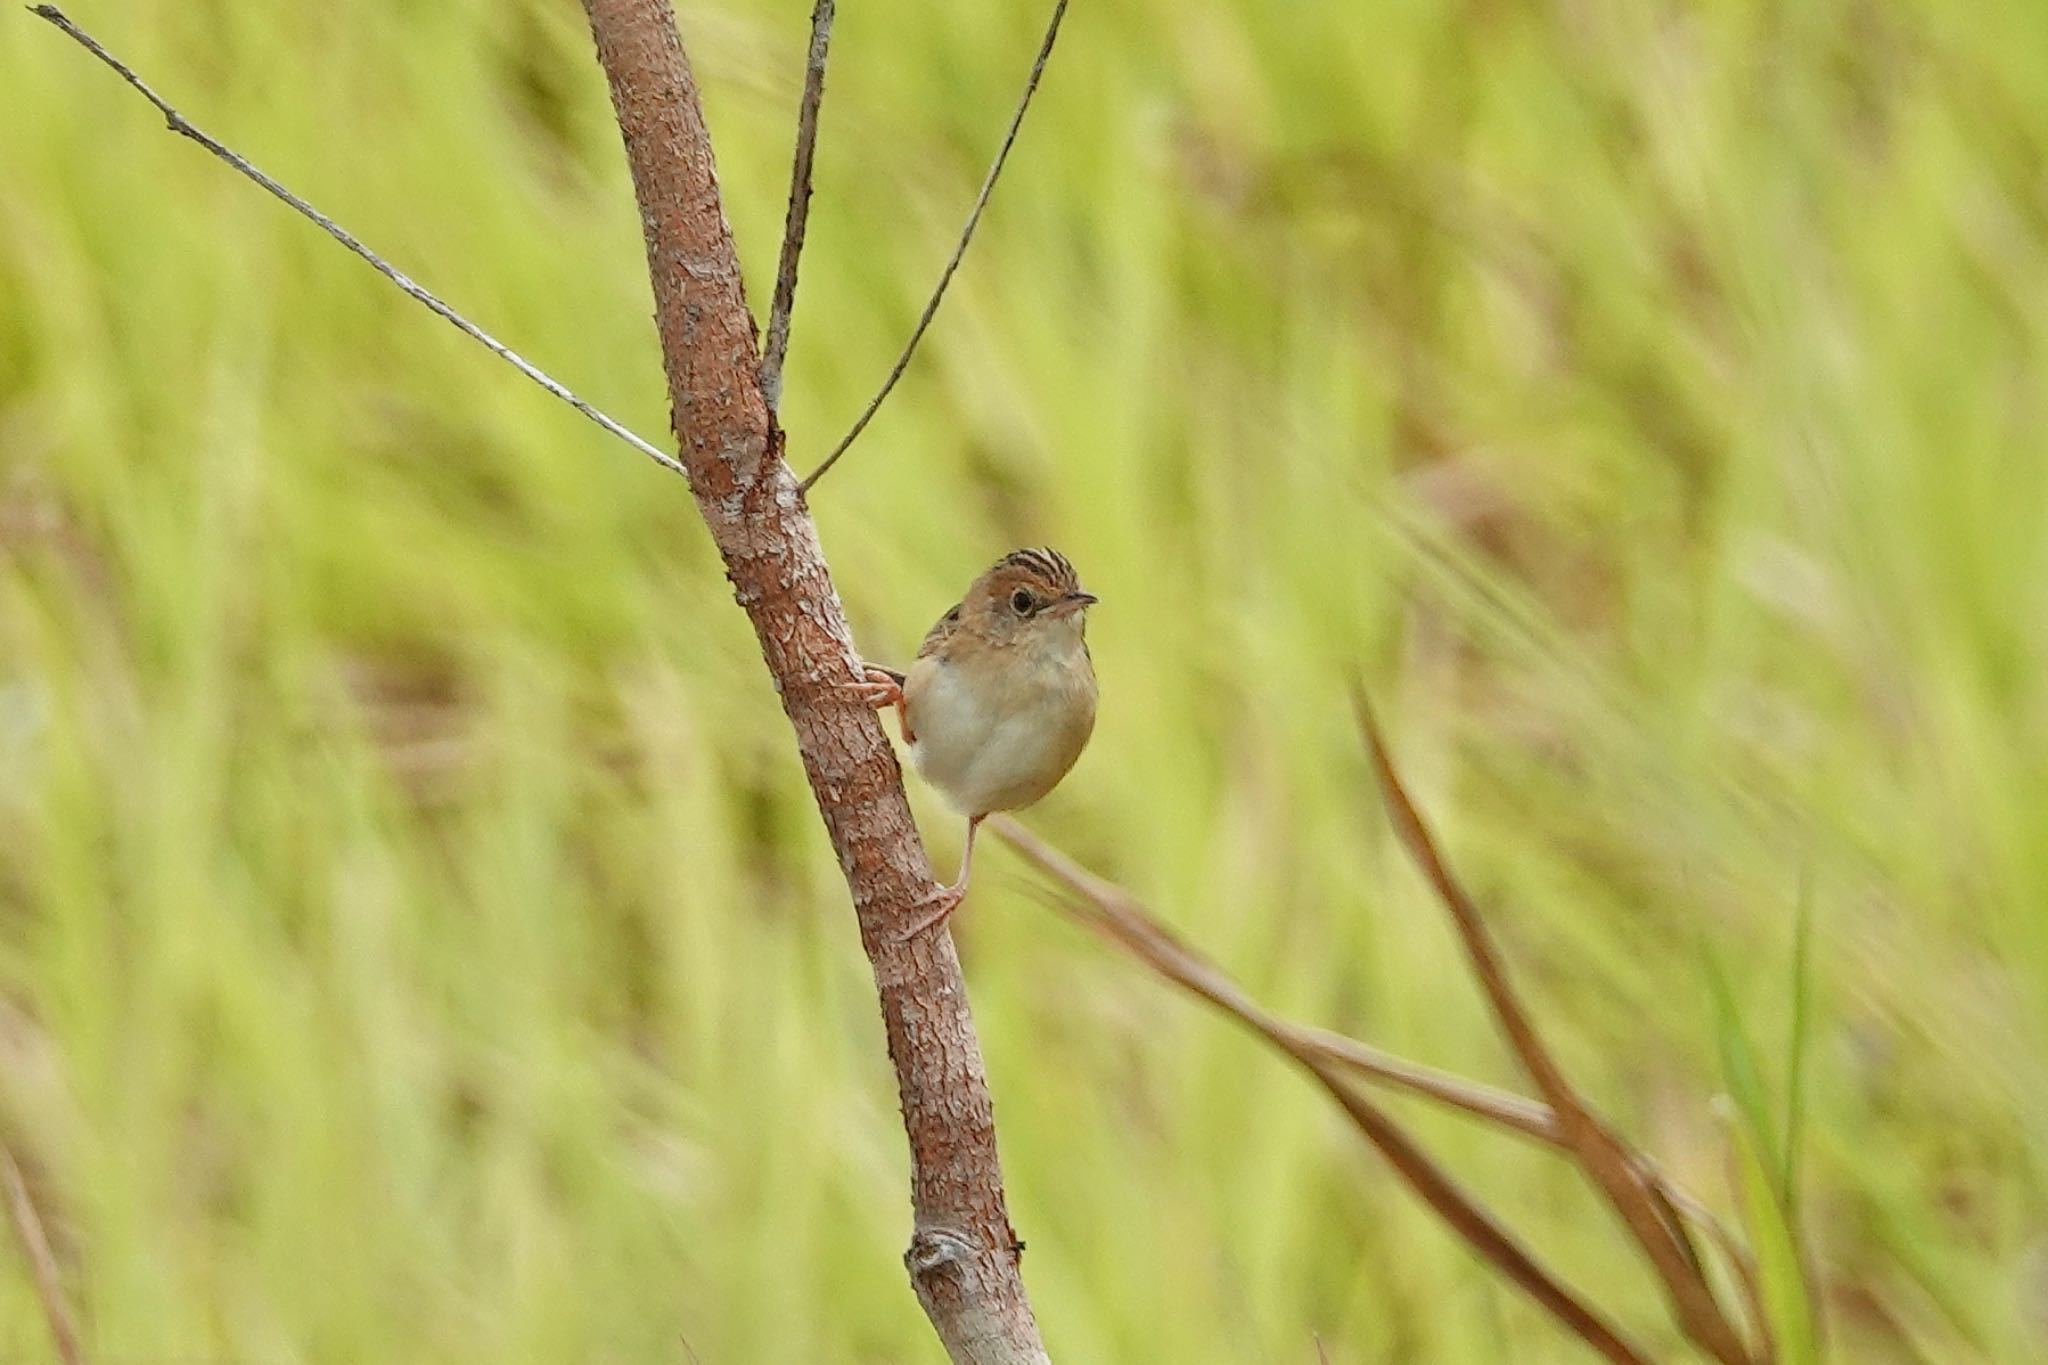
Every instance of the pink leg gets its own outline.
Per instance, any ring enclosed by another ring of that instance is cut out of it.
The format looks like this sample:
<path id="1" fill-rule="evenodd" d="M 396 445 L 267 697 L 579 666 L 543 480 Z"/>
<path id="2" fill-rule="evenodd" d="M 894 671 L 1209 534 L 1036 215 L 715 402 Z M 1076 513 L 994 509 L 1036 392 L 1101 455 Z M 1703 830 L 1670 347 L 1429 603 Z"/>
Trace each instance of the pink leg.
<path id="1" fill-rule="evenodd" d="M 944 923 L 959 907 L 963 901 L 968 885 L 975 834 L 984 815 L 969 816 L 961 867 L 956 881 L 948 887 L 939 888 L 927 900 L 925 914 L 900 936 L 904 940 L 908 940 Z"/>

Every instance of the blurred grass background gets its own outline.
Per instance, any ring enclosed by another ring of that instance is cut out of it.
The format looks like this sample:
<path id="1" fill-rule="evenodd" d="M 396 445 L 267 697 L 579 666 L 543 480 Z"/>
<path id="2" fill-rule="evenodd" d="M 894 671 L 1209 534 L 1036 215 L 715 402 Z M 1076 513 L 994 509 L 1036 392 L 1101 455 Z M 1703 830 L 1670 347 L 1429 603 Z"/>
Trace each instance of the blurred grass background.
<path id="1" fill-rule="evenodd" d="M 1343 693 L 1358 675 L 1588 1090 L 1691 1185 L 1730 1207 L 1724 1090 L 1787 1122 L 1799 907 L 1812 916 L 1801 1204 L 1839 1361 L 2034 1361 L 2048 1351 L 2048 104 L 2048 9 L 2032 0 L 1620 3 L 1082 0 L 980 239 L 911 377 L 814 503 L 841 590 L 871 653 L 901 658 L 974 572 L 1016 543 L 1060 545 L 1093 587 L 1104 709 L 1091 753 L 1029 823 L 1154 904 L 1276 1006 L 1444 1066 L 1513 1082 L 1444 921 L 1385 834 Z M 0 1118 L 47 1207 L 103 1361 L 939 1361 L 896 1258 L 908 1235 L 903 1146 L 865 963 L 781 714 L 684 489 L 498 365 L 189 144 L 58 35 L 16 10 L 0 28 Z M 959 931 L 987 1047 L 1025 1269 L 1055 1357 L 1064 1361 L 1311 1362 L 1467 1361 L 1584 1358 L 1420 1212 L 1312 1089 L 1043 910 L 1014 857 L 991 845 Z M 666 422 L 635 213 L 580 10 L 563 0 L 305 5 L 78 0 L 74 13 L 186 110 L 586 396 L 653 437 Z M 1044 8 L 870 0 L 841 10 L 784 415 L 807 469 L 877 384 L 942 262 L 1027 66 Z M 683 7 L 757 308 L 773 265 L 808 5 L 727 0 Z M 1435 1114 L 1403 1109 L 1545 1254 L 1667 1356 L 1684 1355 L 1612 1221 L 1552 1157 Z M 46 1358 L 29 1278 L 0 1255 L 0 1359 Z M 954 821 L 913 786 L 942 869 L 958 850 Z"/>

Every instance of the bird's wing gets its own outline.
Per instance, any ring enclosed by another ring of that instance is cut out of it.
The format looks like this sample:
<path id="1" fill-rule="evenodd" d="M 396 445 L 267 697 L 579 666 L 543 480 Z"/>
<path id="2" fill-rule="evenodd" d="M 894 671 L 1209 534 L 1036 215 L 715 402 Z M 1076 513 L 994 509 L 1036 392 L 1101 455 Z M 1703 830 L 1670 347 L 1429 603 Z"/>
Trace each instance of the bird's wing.
<path id="1" fill-rule="evenodd" d="M 936 652 L 957 627 L 961 619 L 963 603 L 956 603 L 932 627 L 917 650 L 916 658 L 922 659 Z"/>

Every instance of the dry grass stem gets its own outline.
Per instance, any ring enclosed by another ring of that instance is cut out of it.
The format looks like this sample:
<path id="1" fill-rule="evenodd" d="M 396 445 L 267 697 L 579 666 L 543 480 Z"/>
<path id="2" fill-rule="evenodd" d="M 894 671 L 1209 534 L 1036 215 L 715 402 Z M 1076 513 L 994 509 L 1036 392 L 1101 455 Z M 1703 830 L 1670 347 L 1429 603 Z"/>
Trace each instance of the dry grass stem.
<path id="1" fill-rule="evenodd" d="M 1511 1048 L 1550 1107 L 1581 1169 L 1617 1212 L 1655 1271 L 1674 1315 L 1687 1335 L 1723 1365 L 1750 1365 L 1754 1358 L 1722 1309 L 1678 1218 L 1666 1212 L 1645 1173 L 1646 1164 L 1582 1100 L 1550 1053 L 1509 979 L 1503 958 L 1473 899 L 1454 875 L 1399 776 L 1363 691 L 1354 693 L 1355 709 L 1395 833 L 1452 917 L 1474 971 Z"/>
<path id="2" fill-rule="evenodd" d="M 85 1359 L 76 1325 L 64 1297 L 60 1274 L 45 1228 L 23 1174 L 10 1149 L 0 1143 L 0 1184 L 4 1184 L 9 1216 L 29 1264 L 57 1358 L 64 1365 L 84 1365 Z"/>
<path id="3" fill-rule="evenodd" d="M 1054 902 L 1168 978 L 1236 1019 L 1310 1073 L 1403 1179 L 1469 1246 L 1606 1358 L 1619 1362 L 1642 1362 L 1648 1359 L 1548 1270 L 1471 1195 L 1420 1149 L 1409 1134 L 1350 1084 L 1346 1071 L 1356 1069 L 1526 1133 L 1542 1125 L 1521 1100 L 1379 1054 L 1361 1044 L 1338 1045 L 1334 1035 L 1303 1030 L 1263 1009 L 1201 954 L 1182 942 L 1125 890 L 1087 872 L 1005 816 L 990 817 L 987 827 L 1073 893 Z"/>
<path id="4" fill-rule="evenodd" d="M 1549 1105 L 1397 1056 L 1346 1035 L 1289 1021 L 1266 1010 L 1204 954 L 1185 942 L 1131 893 L 1083 868 L 1008 816 L 991 817 L 986 826 L 1070 894 L 1047 896 L 1049 903 L 1100 933 L 1164 979 L 1239 1020 L 1330 1084 L 1319 1067 L 1344 1069 L 1433 1101 L 1569 1154 L 1577 1154 Z M 1761 1344 L 1756 1360 L 1773 1359 L 1754 1257 L 1720 1218 L 1640 1152 L 1626 1155 L 1678 1243 L 1690 1271 L 1704 1283 L 1707 1271 L 1687 1229 L 1700 1229 L 1735 1272 Z"/>

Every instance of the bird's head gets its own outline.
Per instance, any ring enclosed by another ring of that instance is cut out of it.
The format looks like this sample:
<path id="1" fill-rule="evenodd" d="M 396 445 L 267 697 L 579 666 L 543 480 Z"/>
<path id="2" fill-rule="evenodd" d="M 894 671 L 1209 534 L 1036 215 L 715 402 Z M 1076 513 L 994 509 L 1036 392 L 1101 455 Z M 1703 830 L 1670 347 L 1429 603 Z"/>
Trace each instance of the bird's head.
<path id="1" fill-rule="evenodd" d="M 1082 588 L 1072 565 L 1061 553 L 1048 548 L 1025 548 L 1007 554 L 974 582 L 963 602 L 963 623 L 992 643 L 1052 647 L 1077 645 L 1083 636 L 1086 609 L 1099 599 Z"/>

